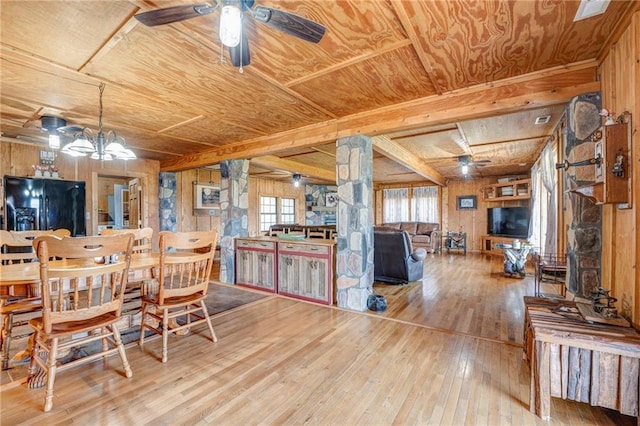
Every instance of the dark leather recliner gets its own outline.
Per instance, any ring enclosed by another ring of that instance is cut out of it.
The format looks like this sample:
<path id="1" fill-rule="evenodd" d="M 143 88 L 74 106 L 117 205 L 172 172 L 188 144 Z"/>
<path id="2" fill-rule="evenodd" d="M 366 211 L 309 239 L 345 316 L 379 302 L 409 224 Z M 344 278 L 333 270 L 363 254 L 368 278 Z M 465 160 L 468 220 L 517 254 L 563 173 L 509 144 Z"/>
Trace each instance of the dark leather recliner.
<path id="1" fill-rule="evenodd" d="M 423 265 L 426 255 L 426 251 L 422 248 L 413 250 L 410 238 L 407 232 L 382 228 L 374 228 L 374 280 L 397 284 L 401 284 L 422 279 L 423 275 Z"/>

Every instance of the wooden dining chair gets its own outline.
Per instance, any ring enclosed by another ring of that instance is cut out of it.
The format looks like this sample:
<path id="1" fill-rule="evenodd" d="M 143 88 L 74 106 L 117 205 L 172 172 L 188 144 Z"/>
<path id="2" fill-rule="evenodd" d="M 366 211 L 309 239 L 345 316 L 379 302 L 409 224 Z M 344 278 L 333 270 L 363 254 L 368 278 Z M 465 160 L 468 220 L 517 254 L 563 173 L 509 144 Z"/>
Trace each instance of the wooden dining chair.
<path id="1" fill-rule="evenodd" d="M 99 234 L 104 236 L 119 235 L 125 233 L 130 233 L 134 235 L 133 253 L 139 253 L 150 252 L 152 251 L 153 229 L 149 227 L 144 228 L 128 229 L 117 229 L 109 228 L 103 229 Z"/>
<path id="2" fill-rule="evenodd" d="M 217 231 L 185 232 L 175 233 L 163 230 L 159 234 L 160 256 L 157 278 L 157 288 L 142 295 L 142 316 L 139 343 L 143 349 L 146 329 L 162 336 L 162 363 L 168 362 L 168 333 L 179 333 L 200 323 L 207 323 L 213 342 L 218 342 L 205 303 L 211 270 L 214 259 L 217 236 Z"/>
<path id="3" fill-rule="evenodd" d="M 32 333 L 26 325 L 26 320 L 30 317 L 39 314 L 41 310 L 40 287 L 38 283 L 27 284 L 28 292 L 19 294 L 12 294 L 11 288 L 6 297 L 0 301 L 0 314 L 2 330 L 0 334 L 0 343 L 2 363 L 2 370 L 7 370 L 9 366 L 10 346 L 12 339 L 24 337 Z M 6 264 L 32 262 L 37 260 L 37 255 L 33 246 L 33 240 L 39 236 L 48 235 L 54 235 L 61 238 L 70 235 L 70 231 L 66 229 L 34 231 L 10 231 L 0 230 L 0 264 Z M 14 333 L 14 327 L 24 324 L 24 327 L 20 327 L 20 331 Z M 17 358 L 26 358 L 26 354 Z"/>
<path id="4" fill-rule="evenodd" d="M 53 391 L 56 373 L 80 364 L 90 362 L 101 357 L 105 359 L 110 354 L 118 352 L 127 378 L 133 377 L 121 337 L 116 324 L 121 318 L 122 303 L 133 246 L 133 235 L 127 234 L 114 236 L 101 236 L 59 239 L 51 236 L 38 237 L 35 241 L 40 267 L 40 277 L 42 296 L 42 317 L 33 319 L 28 322 L 35 332 L 35 344 L 32 350 L 29 371 L 30 380 L 35 380 L 39 375 L 38 369 L 42 369 L 46 376 L 44 411 L 49 411 L 53 404 Z M 96 353 L 72 360 L 63 364 L 57 359 L 59 354 L 81 346 L 86 352 L 88 343 L 102 341 L 101 349 Z"/>

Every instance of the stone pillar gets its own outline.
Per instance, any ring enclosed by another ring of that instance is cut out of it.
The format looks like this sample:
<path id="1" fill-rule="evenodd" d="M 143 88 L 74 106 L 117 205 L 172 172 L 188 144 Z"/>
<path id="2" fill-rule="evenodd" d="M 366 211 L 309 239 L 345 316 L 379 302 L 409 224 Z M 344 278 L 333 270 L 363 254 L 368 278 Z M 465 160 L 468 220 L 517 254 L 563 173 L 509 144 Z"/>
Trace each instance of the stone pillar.
<path id="1" fill-rule="evenodd" d="M 336 158 L 338 193 L 337 226 L 337 303 L 339 307 L 360 311 L 367 310 L 367 298 L 372 292 L 374 274 L 373 265 L 373 199 L 372 176 L 373 164 L 372 143 L 370 138 L 358 135 L 337 140 Z"/>
<path id="2" fill-rule="evenodd" d="M 177 204 L 176 200 L 177 196 L 176 192 L 177 184 L 177 174 L 173 172 L 160 172 L 159 177 L 159 231 L 166 231 L 177 232 Z"/>
<path id="3" fill-rule="evenodd" d="M 220 281 L 231 284 L 235 284 L 235 274 L 234 237 L 248 237 L 248 178 L 249 160 L 225 160 L 220 163 L 221 183 L 220 199 L 221 209 L 220 219 L 221 225 L 221 234 L 219 238 L 220 252 Z"/>
<path id="4" fill-rule="evenodd" d="M 568 291 L 578 297 L 587 298 L 596 288 L 601 286 L 602 218 L 602 207 L 593 203 L 590 199 L 569 192 L 565 195 L 566 215 L 570 224 L 567 234 L 567 251 L 568 263 L 566 284 Z M 566 128 L 564 158 L 571 162 L 593 158 L 595 154 L 595 144 L 592 139 L 594 132 L 601 130 L 602 118 L 598 113 L 602 109 L 600 92 L 584 94 L 573 98 L 567 107 L 568 126 Z M 595 182 L 595 166 L 577 166 L 569 168 L 564 174 L 565 187 L 569 189 Z"/>

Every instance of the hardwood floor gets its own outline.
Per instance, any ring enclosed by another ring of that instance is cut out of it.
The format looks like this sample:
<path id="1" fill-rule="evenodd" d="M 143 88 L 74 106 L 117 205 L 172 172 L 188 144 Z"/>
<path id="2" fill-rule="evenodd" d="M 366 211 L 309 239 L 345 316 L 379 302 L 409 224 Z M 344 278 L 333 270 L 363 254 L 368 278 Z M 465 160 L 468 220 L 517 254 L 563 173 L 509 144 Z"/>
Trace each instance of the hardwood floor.
<path id="1" fill-rule="evenodd" d="M 42 411 L 44 389 L 30 390 L 18 381 L 1 387 L 2 411 L 0 421 L 3 425 L 73 423 L 86 424 L 342 424 L 441 424 L 450 425 L 547 424 L 529 412 L 529 371 L 522 357 L 522 296 L 532 294 L 533 280 L 501 277 L 501 259 L 469 254 L 465 256 L 443 254 L 428 258 L 424 281 L 404 286 L 375 285 L 375 292 L 387 295 L 390 306 L 386 313 L 359 313 L 273 296 L 215 316 L 213 322 L 220 341 L 214 344 L 207 338 L 203 327 L 186 336 L 172 336 L 169 343 L 170 356 L 167 365 L 157 361 L 162 341 L 150 340 L 143 351 L 133 344 L 126 350 L 134 375 L 126 380 L 117 356 L 85 366 L 82 372 L 71 370 L 57 376 L 53 410 L 47 414 Z M 553 424 L 637 424 L 635 419 L 614 412 L 553 398 L 551 414 Z"/>

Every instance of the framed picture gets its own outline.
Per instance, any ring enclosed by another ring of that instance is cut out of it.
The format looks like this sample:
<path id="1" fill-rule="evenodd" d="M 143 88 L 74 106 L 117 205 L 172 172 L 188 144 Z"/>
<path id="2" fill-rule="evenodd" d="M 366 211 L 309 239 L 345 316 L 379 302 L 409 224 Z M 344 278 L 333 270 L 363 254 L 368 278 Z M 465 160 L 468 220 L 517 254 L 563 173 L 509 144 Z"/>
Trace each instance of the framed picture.
<path id="1" fill-rule="evenodd" d="M 464 195 L 462 196 L 458 196 L 457 199 L 457 209 L 460 210 L 473 210 L 477 209 L 477 197 L 474 195 Z"/>
<path id="2" fill-rule="evenodd" d="M 338 201 L 338 197 L 336 192 L 327 192 L 325 195 L 325 203 L 326 207 L 333 207 L 337 206 Z"/>
<path id="3" fill-rule="evenodd" d="M 206 184 L 194 183 L 194 209 L 220 209 L 220 188 L 216 186 L 210 184 Z"/>

